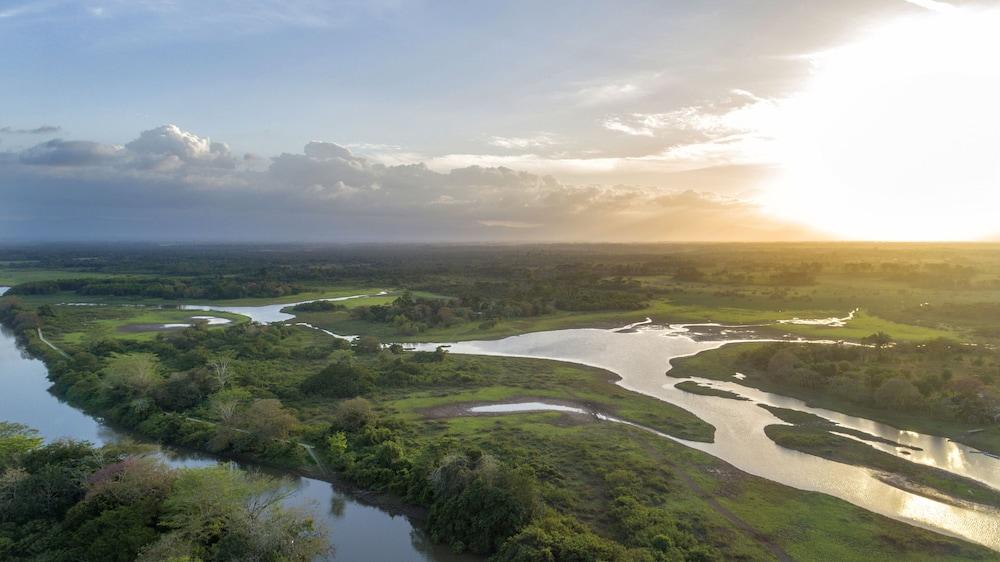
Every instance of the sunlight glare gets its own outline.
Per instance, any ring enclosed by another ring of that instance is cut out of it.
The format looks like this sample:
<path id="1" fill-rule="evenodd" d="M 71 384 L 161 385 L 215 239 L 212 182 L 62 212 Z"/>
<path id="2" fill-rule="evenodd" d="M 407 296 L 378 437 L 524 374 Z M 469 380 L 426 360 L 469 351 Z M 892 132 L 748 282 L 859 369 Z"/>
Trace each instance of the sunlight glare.
<path id="1" fill-rule="evenodd" d="M 902 240 L 970 240 L 1000 234 L 1000 36 L 1000 10 L 957 10 L 902 19 L 874 30 L 858 42 L 812 56 L 814 72 L 804 91 L 784 102 L 774 132 L 781 174 L 761 200 L 770 213 L 808 224 L 823 232 L 851 239 Z"/>

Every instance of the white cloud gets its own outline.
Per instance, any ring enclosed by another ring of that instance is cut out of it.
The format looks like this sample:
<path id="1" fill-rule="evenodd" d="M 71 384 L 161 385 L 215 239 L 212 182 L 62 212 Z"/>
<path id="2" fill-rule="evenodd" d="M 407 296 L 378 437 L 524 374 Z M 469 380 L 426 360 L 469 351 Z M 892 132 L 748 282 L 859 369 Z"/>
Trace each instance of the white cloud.
<path id="1" fill-rule="evenodd" d="M 228 168 L 234 167 L 236 160 L 225 143 L 212 142 L 209 138 L 199 136 L 181 129 L 175 125 L 169 124 L 142 132 L 138 138 L 126 144 L 125 147 L 134 159 L 133 164 L 139 167 L 164 170 L 177 168 L 186 164 L 192 164 Z"/>
<path id="2" fill-rule="evenodd" d="M 633 100 L 646 94 L 647 90 L 643 84 L 645 77 L 636 77 L 636 78 L 617 81 L 610 81 L 587 83 L 580 85 L 572 92 L 571 97 L 576 104 L 584 107 L 605 105 Z"/>
<path id="3" fill-rule="evenodd" d="M 728 164 L 771 163 L 776 157 L 773 139 L 786 100 L 768 99 L 761 98 L 745 90 L 732 90 L 732 96 L 717 103 L 684 107 L 664 113 L 633 113 L 606 118 L 602 124 L 606 129 L 634 136 L 672 138 L 669 145 L 660 152 L 635 158 L 649 162 L 671 163 L 676 166 L 691 168 Z"/>
<path id="4" fill-rule="evenodd" d="M 543 132 L 527 137 L 513 137 L 491 136 L 488 142 L 494 146 L 507 149 L 526 149 L 550 146 L 557 144 L 553 134 Z"/>
<path id="5" fill-rule="evenodd" d="M 633 136 L 642 136 L 651 137 L 655 135 L 651 127 L 639 125 L 630 125 L 623 122 L 622 118 L 615 117 L 605 119 L 603 125 L 606 129 L 627 134 Z"/>

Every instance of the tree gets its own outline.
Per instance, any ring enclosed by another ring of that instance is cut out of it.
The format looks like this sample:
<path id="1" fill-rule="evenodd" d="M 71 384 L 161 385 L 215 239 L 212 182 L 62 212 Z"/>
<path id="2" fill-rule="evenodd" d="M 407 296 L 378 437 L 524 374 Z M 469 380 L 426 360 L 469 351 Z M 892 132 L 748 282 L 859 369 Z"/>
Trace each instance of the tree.
<path id="1" fill-rule="evenodd" d="M 382 345 L 380 341 L 376 336 L 367 335 L 357 337 L 352 343 L 352 347 L 355 352 L 363 354 L 372 354 L 380 352 L 382 348 Z"/>
<path id="2" fill-rule="evenodd" d="M 208 363 L 208 365 L 211 369 L 219 389 L 225 389 L 231 377 L 231 371 L 230 369 L 232 361 L 230 357 L 224 355 L 220 355 L 211 359 Z"/>
<path id="3" fill-rule="evenodd" d="M 360 397 L 342 401 L 337 407 L 334 416 L 334 426 L 338 428 L 351 432 L 355 432 L 372 423 L 375 418 L 370 401 Z"/>
<path id="4" fill-rule="evenodd" d="M 540 509 L 539 493 L 535 479 L 526 469 L 512 469 L 488 454 L 472 452 L 465 454 L 454 454 L 446 456 L 431 474 L 430 481 L 435 497 L 428 519 L 428 527 L 434 539 L 447 542 L 459 550 L 466 549 L 478 553 L 494 551 L 509 537 L 519 531 L 537 515 Z"/>
<path id="5" fill-rule="evenodd" d="M 22 424 L 9 422 L 0 422 L 0 471 L 18 464 L 23 455 L 41 445 L 43 440 L 34 429 Z"/>
<path id="6" fill-rule="evenodd" d="M 319 394 L 325 396 L 337 398 L 349 398 L 370 392 L 375 388 L 375 375 L 369 367 L 346 358 L 331 364 L 320 372 L 306 379 L 300 387 L 303 392 Z"/>
<path id="7" fill-rule="evenodd" d="M 182 470 L 169 497 L 163 503 L 164 515 L 159 522 L 175 532 L 149 550 L 178 555 L 192 555 L 223 560 L 240 560 L 305 562 L 329 551 L 323 533 L 315 527 L 311 519 L 283 509 L 281 503 L 295 491 L 288 481 L 271 478 L 260 474 L 220 466 L 208 468 Z M 153 558 L 148 551 L 142 560 L 165 560 L 169 558 Z"/>
<path id="8" fill-rule="evenodd" d="M 117 354 L 112 356 L 104 370 L 104 381 L 107 386 L 115 390 L 122 392 L 125 396 L 134 398 L 148 396 L 163 380 L 159 375 L 159 365 L 155 355 L 147 353 L 133 353 L 129 354 Z"/>
<path id="9" fill-rule="evenodd" d="M 893 338 L 890 335 L 883 331 L 880 331 L 861 338 L 861 343 L 873 347 L 877 352 L 880 357 L 884 348 L 889 346 L 893 342 Z"/>
<path id="10" fill-rule="evenodd" d="M 241 427 L 261 440 L 286 439 L 291 430 L 297 423 L 295 416 L 285 410 L 280 400 L 276 399 L 256 399 L 250 405 L 239 417 Z"/>

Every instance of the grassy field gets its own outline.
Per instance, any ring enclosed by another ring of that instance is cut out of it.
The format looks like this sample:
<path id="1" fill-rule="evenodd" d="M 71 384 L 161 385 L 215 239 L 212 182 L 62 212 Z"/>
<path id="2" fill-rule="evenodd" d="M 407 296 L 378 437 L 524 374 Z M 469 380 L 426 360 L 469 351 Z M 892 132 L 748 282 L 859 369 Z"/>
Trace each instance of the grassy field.
<path id="1" fill-rule="evenodd" d="M 888 334 L 897 341 L 924 341 L 939 338 L 962 339 L 962 333 L 953 330 L 939 329 L 915 325 L 898 323 L 875 316 L 866 311 L 860 311 L 844 326 L 838 327 L 784 323 L 773 327 L 778 330 L 813 339 L 827 339 L 857 341 L 867 336 L 880 331 Z"/>
<path id="2" fill-rule="evenodd" d="M 0 286 L 12 286 L 20 283 L 51 280 L 110 277 L 112 275 L 90 272 L 84 272 L 69 270 L 63 270 L 8 268 L 0 267 Z"/>
<path id="3" fill-rule="evenodd" d="M 58 345 L 78 345 L 89 339 L 109 338 L 139 341 L 150 340 L 165 332 L 153 326 L 163 324 L 196 323 L 195 316 L 210 316 L 229 319 L 232 325 L 248 322 L 247 317 L 241 315 L 221 312 L 189 311 L 174 309 L 125 306 L 74 307 L 64 306 L 59 308 L 60 315 L 45 325 L 46 338 Z M 227 325 L 210 326 L 209 329 L 221 329 Z"/>

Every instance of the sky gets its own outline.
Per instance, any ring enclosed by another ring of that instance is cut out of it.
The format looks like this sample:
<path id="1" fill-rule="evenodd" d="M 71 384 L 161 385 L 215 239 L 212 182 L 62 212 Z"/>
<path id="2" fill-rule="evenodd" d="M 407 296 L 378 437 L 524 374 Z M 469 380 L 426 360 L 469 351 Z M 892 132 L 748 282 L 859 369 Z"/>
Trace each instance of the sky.
<path id="1" fill-rule="evenodd" d="M 982 240 L 1000 236 L 1000 108 L 1000 3 L 917 0 L 510 1 L 352 0 L 0 0 L 0 241 L 49 240 L 290 241 L 361 242 L 852 240 Z"/>

